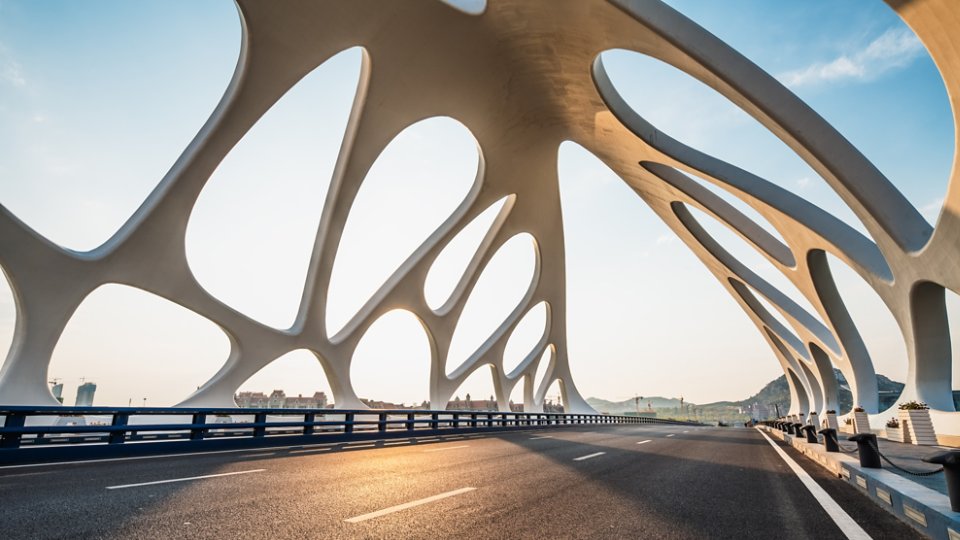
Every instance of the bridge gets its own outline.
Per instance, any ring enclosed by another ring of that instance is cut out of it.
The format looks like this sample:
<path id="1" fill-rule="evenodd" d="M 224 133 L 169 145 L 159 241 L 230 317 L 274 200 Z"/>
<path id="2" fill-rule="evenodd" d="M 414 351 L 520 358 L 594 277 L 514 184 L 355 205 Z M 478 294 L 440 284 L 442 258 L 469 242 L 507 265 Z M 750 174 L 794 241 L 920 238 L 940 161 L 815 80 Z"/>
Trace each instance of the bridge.
<path id="1" fill-rule="evenodd" d="M 12 342 L 0 372 L 0 490 L 6 502 L 0 527 L 12 537 L 101 536 L 227 537 L 248 536 L 448 537 L 452 535 L 598 537 L 867 537 L 959 534 L 960 514 L 949 508 L 910 523 L 908 509 L 937 508 L 946 493 L 897 491 L 886 509 L 847 484 L 807 457 L 831 432 L 804 442 L 796 429 L 786 437 L 753 428 L 695 425 L 675 420 L 601 414 L 590 406 L 573 378 L 567 336 L 567 273 L 557 160 L 558 146 L 572 140 L 608 166 L 708 269 L 754 325 L 786 378 L 791 400 L 778 422 L 935 446 L 957 446 L 960 417 L 953 400 L 953 357 L 946 298 L 960 291 L 960 164 L 955 160 L 940 214 L 933 225 L 863 153 L 784 84 L 683 14 L 659 0 L 337 2 L 236 0 L 243 39 L 235 71 L 215 110 L 138 209 L 102 244 L 88 251 L 63 248 L 0 204 L 0 262 L 17 306 Z M 187 258 L 187 225 L 203 190 L 218 167 L 266 113 L 311 72 L 350 46 L 363 50 L 359 82 L 319 222 L 295 318 L 289 327 L 274 328 L 237 309 L 203 286 Z M 213 323 L 229 340 L 229 357 L 173 408 L 64 408 L 49 386 L 51 358 L 77 308 L 99 287 L 123 284 L 161 297 Z M 475 179 L 458 207 L 402 262 L 340 329 L 332 329 L 328 313 L 334 268 L 358 194 L 378 158 L 401 131 L 423 119 L 452 116 L 470 131 L 479 154 Z M 826 182 L 855 217 L 858 228 L 777 184 L 674 139 L 633 108 L 610 78 L 601 54 L 621 48 L 653 58 L 709 86 L 775 135 Z M 421 410 L 371 409 L 356 390 L 354 357 L 366 333 L 393 309 L 412 313 L 430 343 L 429 406 Z M 532 239 L 535 271 L 519 302 L 463 362 L 455 362 L 450 349 L 468 301 L 497 252 L 517 237 Z M 829 258 L 838 261 L 862 279 L 896 323 L 906 348 L 906 381 L 896 403 L 881 404 L 876 366 L 841 294 Z M 308 350 L 328 380 L 336 409 L 238 409 L 234 396 L 246 380 L 287 353 Z M 939 68 L 957 122 L 960 72 L 960 11 L 953 0 L 886 0 Z M 441 255 L 478 216 L 493 208 L 495 215 L 449 295 L 439 304 L 426 300 L 425 283 Z M 806 307 L 721 245 L 697 215 L 708 215 L 741 239 L 798 291 Z M 447 404 L 470 376 L 490 370 L 497 411 L 447 411 Z M 546 313 L 543 333 L 515 367 L 505 363 L 505 349 L 521 323 L 541 305 Z M 840 412 L 838 369 L 855 406 Z M 545 409 L 548 391 L 558 385 L 563 413 Z M 522 413 L 510 406 L 515 389 L 522 393 Z"/>

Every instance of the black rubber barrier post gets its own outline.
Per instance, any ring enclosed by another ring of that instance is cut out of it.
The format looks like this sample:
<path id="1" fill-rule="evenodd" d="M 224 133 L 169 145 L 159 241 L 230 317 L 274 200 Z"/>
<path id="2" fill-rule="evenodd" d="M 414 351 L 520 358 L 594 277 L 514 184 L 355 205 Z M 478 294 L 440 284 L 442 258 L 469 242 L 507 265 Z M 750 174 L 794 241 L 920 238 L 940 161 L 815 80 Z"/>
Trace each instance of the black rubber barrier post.
<path id="1" fill-rule="evenodd" d="M 819 441 L 816 434 L 815 427 L 811 425 L 806 425 L 802 429 L 806 436 L 807 443 L 818 444 Z"/>
<path id="2" fill-rule="evenodd" d="M 839 447 L 836 436 L 836 430 L 832 428 L 826 428 L 818 432 L 824 436 L 824 445 L 827 452 L 839 452 Z"/>
<path id="3" fill-rule="evenodd" d="M 799 423 L 794 423 L 793 426 L 794 430 L 793 432 L 796 436 L 801 437 L 803 436 L 802 427 L 803 429 L 803 424 Z"/>
<path id="4" fill-rule="evenodd" d="M 863 468 L 881 468 L 881 459 L 878 452 L 877 439 L 875 434 L 869 433 L 861 433 L 848 437 L 848 440 L 857 442 L 860 464 Z"/>
<path id="5" fill-rule="evenodd" d="M 782 432 L 786 433 L 788 430 L 788 426 L 787 422 L 783 421 L 782 420 L 779 424 L 779 427 Z"/>
<path id="6" fill-rule="evenodd" d="M 960 512 L 960 451 L 949 451 L 922 458 L 924 462 L 938 464 L 943 466 L 951 507 L 954 512 Z"/>

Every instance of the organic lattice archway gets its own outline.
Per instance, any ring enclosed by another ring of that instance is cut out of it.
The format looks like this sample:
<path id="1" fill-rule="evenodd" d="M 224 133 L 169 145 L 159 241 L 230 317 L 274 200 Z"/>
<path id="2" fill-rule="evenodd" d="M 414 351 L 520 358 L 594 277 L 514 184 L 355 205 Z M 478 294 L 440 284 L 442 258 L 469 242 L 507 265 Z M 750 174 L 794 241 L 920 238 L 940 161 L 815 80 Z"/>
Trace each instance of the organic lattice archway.
<path id="1" fill-rule="evenodd" d="M 14 342 L 0 376 L 0 397 L 10 404 L 53 404 L 45 379 L 51 352 L 71 314 L 88 293 L 103 283 L 124 283 L 163 296 L 215 322 L 231 337 L 232 351 L 224 367 L 184 404 L 230 406 L 235 389 L 250 375 L 291 349 L 313 350 L 326 371 L 338 407 L 361 407 L 348 375 L 354 349 L 368 327 L 383 314 L 401 307 L 416 315 L 431 341 L 431 403 L 441 408 L 464 379 L 480 367 L 492 365 L 498 402 L 504 408 L 516 384 L 523 380 L 526 410 L 538 410 L 550 385 L 559 379 L 568 412 L 589 410 L 571 378 L 566 348 L 564 247 L 557 176 L 557 151 L 568 139 L 590 150 L 623 178 L 707 265 L 757 325 L 788 377 L 794 399 L 792 411 L 835 408 L 837 384 L 831 367 L 841 368 L 858 403 L 879 412 L 873 365 L 832 281 L 826 252 L 850 266 L 872 286 L 898 321 L 909 350 L 909 375 L 903 397 L 922 399 L 941 411 L 953 411 L 944 288 L 960 292 L 960 166 L 956 163 L 940 222 L 933 229 L 869 161 L 817 114 L 773 78 L 709 33 L 658 0 L 491 1 L 480 14 L 463 12 L 441 1 L 261 2 L 237 0 L 243 23 L 243 47 L 233 80 L 210 119 L 142 206 L 108 242 L 91 252 L 75 253 L 51 244 L 4 208 L 0 214 L 0 259 L 15 292 L 18 316 Z M 355 102 L 325 205 L 295 325 L 286 331 L 267 327 L 225 305 L 198 285 L 185 261 L 184 236 L 192 206 L 217 165 L 260 117 L 301 78 L 341 50 L 362 46 L 364 61 Z M 433 116 L 452 116 L 471 130 L 480 150 L 480 168 L 466 201 L 405 262 L 337 335 L 326 336 L 324 316 L 331 270 L 350 209 L 369 168 L 389 142 L 408 125 Z M 607 78 L 599 54 L 609 49 L 625 49 L 655 57 L 712 86 L 777 135 L 821 175 L 864 224 L 872 240 L 799 197 L 745 171 L 686 146 L 661 133 L 627 105 Z M 444 370 L 451 339 L 468 296 L 492 254 L 508 240 L 524 232 L 535 238 L 536 272 L 521 303 L 464 364 L 448 375 Z M 960 93 L 960 15 L 951 0 L 888 1 L 921 38 L 941 70 L 950 96 Z M 423 284 L 434 260 L 452 238 L 485 209 L 507 198 L 449 301 L 435 311 L 424 301 Z M 809 313 L 724 250 L 696 220 L 688 208 L 697 207 L 735 230 L 790 279 L 819 313 Z M 541 302 L 548 307 L 547 330 L 530 354 L 511 372 L 503 370 L 503 347 L 526 312 Z M 779 231 L 782 242 L 681 171 L 709 181 L 749 204 Z M 540 357 L 550 363 L 542 383 L 533 388 Z M 774 306 L 792 327 L 780 323 L 755 296 Z"/>

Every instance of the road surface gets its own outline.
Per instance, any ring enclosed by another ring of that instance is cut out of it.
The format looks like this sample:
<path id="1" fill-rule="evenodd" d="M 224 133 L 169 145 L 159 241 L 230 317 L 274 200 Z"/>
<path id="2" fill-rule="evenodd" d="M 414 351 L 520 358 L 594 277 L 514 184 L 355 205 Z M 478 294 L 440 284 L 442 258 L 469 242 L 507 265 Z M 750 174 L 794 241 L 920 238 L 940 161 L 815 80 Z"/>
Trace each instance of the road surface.
<path id="1" fill-rule="evenodd" d="M 912 539 L 922 537 L 858 493 L 784 445 L 777 445 L 806 471 L 823 492 L 816 496 L 765 437 L 754 429 L 641 425 L 593 426 L 442 438 L 338 444 L 82 463 L 0 468 L 0 538 L 450 538 L 845 538 L 864 533 L 874 538 Z M 824 507 L 842 507 L 839 517 Z"/>

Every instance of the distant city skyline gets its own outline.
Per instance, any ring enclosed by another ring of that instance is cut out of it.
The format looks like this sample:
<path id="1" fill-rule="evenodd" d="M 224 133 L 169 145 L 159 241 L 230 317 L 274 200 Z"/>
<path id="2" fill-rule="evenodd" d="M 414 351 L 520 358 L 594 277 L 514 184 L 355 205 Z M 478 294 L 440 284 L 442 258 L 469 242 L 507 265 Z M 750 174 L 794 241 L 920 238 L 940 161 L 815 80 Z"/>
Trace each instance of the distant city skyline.
<path id="1" fill-rule="evenodd" d="M 0 203 L 56 243 L 82 252 L 102 243 L 142 201 L 184 149 L 215 106 L 230 79 L 240 47 L 238 15 L 231 1 L 91 2 L 4 0 L 0 5 Z M 623 400 L 636 394 L 681 396 L 699 404 L 744 396 L 782 372 L 769 348 L 731 297 L 627 186 L 584 149 L 568 141 L 558 151 L 567 258 L 568 342 L 573 377 L 584 396 Z M 874 3 L 673 0 L 667 2 L 725 40 L 795 91 L 864 152 L 932 223 L 937 220 L 953 155 L 954 133 L 942 80 L 922 45 L 886 5 Z M 330 59 L 281 99 L 226 158 L 200 196 L 187 232 L 188 259 L 200 284 L 229 305 L 270 326 L 289 326 L 301 293 L 310 248 L 359 73 L 360 50 L 353 47 Z M 173 406 L 219 369 L 229 354 L 228 338 L 213 323 L 163 300 L 118 284 L 94 291 L 75 314 L 53 356 L 49 375 L 66 381 L 63 402 L 72 404 L 80 376 L 98 381 L 97 400 L 114 406 L 146 398 L 149 404 Z M 468 129 L 451 118 L 424 120 L 400 134 L 375 164 L 348 225 L 336 266 L 328 311 L 333 326 L 343 323 L 383 279 L 461 199 L 474 176 L 478 150 Z M 772 180 L 863 230 L 851 213 L 809 167 L 757 123 L 707 87 L 661 63 L 624 51 L 609 51 L 603 59 L 612 80 L 633 107 L 669 135 Z M 360 396 L 408 404 L 427 394 L 429 344 L 414 316 L 395 310 L 376 323 L 355 354 L 353 378 Z M 454 342 L 453 357 L 466 357 L 512 306 L 530 268 L 530 252 L 521 246 L 504 253 L 480 284 Z M 903 381 L 907 357 L 899 330 L 877 297 L 846 267 L 835 261 L 832 268 L 879 373 Z M 237 389 L 288 388 L 292 394 L 331 390 L 317 361 L 308 351 L 293 351 L 254 376 Z M 704 218 L 705 228 L 758 273 L 803 305 L 791 284 L 726 227 Z M 0 349 L 7 350 L 15 329 L 14 301 L 4 279 L 0 281 Z M 482 368 L 455 393 L 487 396 L 494 392 L 488 372 Z M 535 320 L 525 324 L 507 353 L 520 358 L 539 336 Z M 458 276 L 453 263 L 428 280 L 427 298 L 438 295 Z M 960 325 L 960 301 L 947 294 L 955 336 Z M 398 208 L 414 204 L 421 210 L 402 220 Z M 954 388 L 960 387 L 960 370 L 954 370 Z"/>

